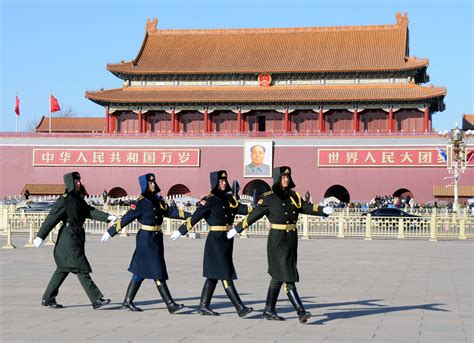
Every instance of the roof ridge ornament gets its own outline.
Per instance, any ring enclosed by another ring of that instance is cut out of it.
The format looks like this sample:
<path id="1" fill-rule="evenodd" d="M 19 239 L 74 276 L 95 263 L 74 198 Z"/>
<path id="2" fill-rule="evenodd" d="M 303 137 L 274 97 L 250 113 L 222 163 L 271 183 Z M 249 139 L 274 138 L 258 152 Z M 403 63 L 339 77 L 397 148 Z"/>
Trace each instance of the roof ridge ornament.
<path id="1" fill-rule="evenodd" d="M 157 32 L 158 30 L 157 28 L 158 20 L 157 18 L 153 18 L 153 19 L 151 22 L 149 18 L 147 18 L 146 26 L 146 30 L 148 34 L 153 34 Z"/>
<path id="2" fill-rule="evenodd" d="M 397 12 L 396 15 L 397 24 L 401 26 L 408 26 L 408 15 L 406 11 L 403 15 L 399 12 Z"/>

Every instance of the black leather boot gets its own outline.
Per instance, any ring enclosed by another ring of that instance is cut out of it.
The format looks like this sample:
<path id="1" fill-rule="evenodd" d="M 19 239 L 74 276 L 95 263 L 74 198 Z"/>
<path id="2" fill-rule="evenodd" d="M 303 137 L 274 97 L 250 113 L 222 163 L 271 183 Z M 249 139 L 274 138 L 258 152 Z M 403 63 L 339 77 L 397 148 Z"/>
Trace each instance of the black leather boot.
<path id="1" fill-rule="evenodd" d="M 139 308 L 134 305 L 133 301 L 140 287 L 143 280 L 137 281 L 136 281 L 132 278 L 128 286 L 127 292 L 126 293 L 125 298 L 122 304 L 122 308 L 127 308 L 131 311 L 141 311 L 143 310 Z"/>
<path id="2" fill-rule="evenodd" d="M 280 291 L 280 287 L 273 287 L 270 285 L 268 290 L 266 302 L 263 314 L 263 318 L 267 319 L 268 320 L 276 320 L 281 321 L 286 320 L 282 317 L 278 316 L 278 315 L 275 310 L 275 308 L 278 297 Z"/>
<path id="3" fill-rule="evenodd" d="M 183 308 L 185 306 L 182 304 L 177 304 L 173 299 L 171 295 L 167 286 L 166 281 L 156 280 L 156 284 L 159 292 L 168 309 L 169 313 L 172 314 Z"/>
<path id="4" fill-rule="evenodd" d="M 199 306 L 198 313 L 202 315 L 209 315 L 216 316 L 220 314 L 210 309 L 209 306 L 215 289 L 217 282 L 213 282 L 208 279 L 206 279 L 202 292 Z"/>
<path id="5" fill-rule="evenodd" d="M 311 313 L 306 311 L 301 301 L 297 292 L 296 288 L 289 290 L 287 294 L 290 301 L 297 312 L 299 319 L 301 323 L 306 323 L 309 318 L 311 317 Z"/>
<path id="6" fill-rule="evenodd" d="M 223 280 L 222 282 L 224 286 L 225 291 L 227 295 L 236 309 L 239 316 L 239 317 L 243 317 L 252 312 L 254 308 L 250 307 L 246 307 L 242 302 L 232 281 Z"/>
<path id="7" fill-rule="evenodd" d="M 109 299 L 104 299 L 103 296 L 92 303 L 92 305 L 93 309 L 97 309 L 101 307 L 110 303 L 112 301 Z"/>
<path id="8" fill-rule="evenodd" d="M 47 307 L 57 309 L 64 308 L 64 306 L 56 303 L 56 300 L 54 299 L 50 301 L 46 301 L 45 299 L 42 299 L 41 305 Z"/>

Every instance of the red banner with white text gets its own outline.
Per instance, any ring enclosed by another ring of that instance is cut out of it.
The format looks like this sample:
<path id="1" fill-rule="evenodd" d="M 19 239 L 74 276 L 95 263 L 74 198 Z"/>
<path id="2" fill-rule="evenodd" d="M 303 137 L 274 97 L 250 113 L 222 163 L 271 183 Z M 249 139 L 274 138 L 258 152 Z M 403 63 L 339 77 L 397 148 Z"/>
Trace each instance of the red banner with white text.
<path id="1" fill-rule="evenodd" d="M 388 167 L 446 167 L 446 163 L 440 155 L 435 146 L 431 148 L 371 148 L 367 149 L 361 148 L 324 148 L 318 149 L 318 159 L 317 163 L 318 167 L 358 167 L 362 168 L 373 167 L 379 168 Z"/>
<path id="2" fill-rule="evenodd" d="M 200 149 L 33 149 L 33 166 L 91 166 L 96 167 L 100 166 L 113 167 L 134 167 L 143 166 L 166 167 L 199 167 L 200 163 Z"/>

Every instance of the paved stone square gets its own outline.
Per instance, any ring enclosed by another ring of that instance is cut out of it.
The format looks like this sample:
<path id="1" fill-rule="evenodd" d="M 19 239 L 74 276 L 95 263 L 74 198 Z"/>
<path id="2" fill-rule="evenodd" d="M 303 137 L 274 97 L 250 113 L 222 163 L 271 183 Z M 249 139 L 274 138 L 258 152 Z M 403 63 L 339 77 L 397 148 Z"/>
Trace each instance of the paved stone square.
<path id="1" fill-rule="evenodd" d="M 134 302 L 145 311 L 138 313 L 119 309 L 131 276 L 127 269 L 135 246 L 135 237 L 116 237 L 102 244 L 98 235 L 87 236 L 86 251 L 94 272 L 92 278 L 112 303 L 98 310 L 93 310 L 77 278 L 71 274 L 61 288 L 57 300 L 66 307 L 57 311 L 40 306 L 41 296 L 55 268 L 52 247 L 44 246 L 38 249 L 23 247 L 27 240 L 27 235 L 14 235 L 13 242 L 18 248 L 14 250 L 0 249 L 1 325 L 0 342 L 153 342 L 368 342 L 473 342 L 474 328 L 474 241 L 381 240 L 329 239 L 300 240 L 298 261 L 301 282 L 296 285 L 306 308 L 314 314 L 307 325 L 300 324 L 294 311 L 283 291 L 277 304 L 277 312 L 287 319 L 283 322 L 274 322 L 261 319 L 269 280 L 266 257 L 266 238 L 237 239 L 234 250 L 234 259 L 239 278 L 235 284 L 244 302 L 256 310 L 245 319 L 239 318 L 219 283 L 211 307 L 222 314 L 218 317 L 199 316 L 196 312 L 204 279 L 202 275 L 202 258 L 205 239 L 190 240 L 184 237 L 175 242 L 165 238 L 166 257 L 170 279 L 168 283 L 175 300 L 186 305 L 186 309 L 170 316 L 152 281 L 146 279 Z M 1 246 L 5 243 L 5 237 L 0 237 Z"/>

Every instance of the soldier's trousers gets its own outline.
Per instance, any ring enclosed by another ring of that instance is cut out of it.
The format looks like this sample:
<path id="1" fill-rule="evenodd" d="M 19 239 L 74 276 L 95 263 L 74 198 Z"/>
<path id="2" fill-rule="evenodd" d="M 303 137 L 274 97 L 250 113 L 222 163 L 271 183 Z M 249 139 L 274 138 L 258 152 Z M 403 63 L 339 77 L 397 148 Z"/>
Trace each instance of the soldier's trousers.
<path id="1" fill-rule="evenodd" d="M 272 277 L 271 281 L 270 282 L 270 287 L 276 289 L 280 289 L 283 284 L 285 284 L 285 293 L 289 293 L 287 292 L 293 289 L 296 289 L 295 283 L 293 282 L 286 282 L 286 283 L 277 280 Z"/>
<path id="2" fill-rule="evenodd" d="M 59 289 L 62 284 L 66 278 L 69 274 L 69 272 L 56 268 L 43 295 L 43 299 L 49 302 L 53 300 L 58 295 Z M 89 273 L 84 272 L 73 273 L 76 274 L 84 290 L 92 303 L 104 296 L 91 278 Z"/>

